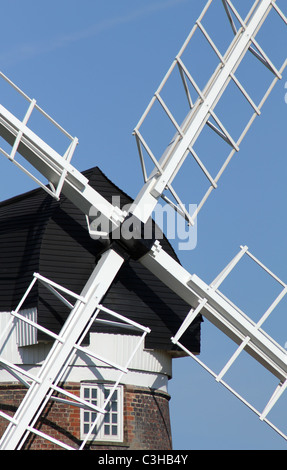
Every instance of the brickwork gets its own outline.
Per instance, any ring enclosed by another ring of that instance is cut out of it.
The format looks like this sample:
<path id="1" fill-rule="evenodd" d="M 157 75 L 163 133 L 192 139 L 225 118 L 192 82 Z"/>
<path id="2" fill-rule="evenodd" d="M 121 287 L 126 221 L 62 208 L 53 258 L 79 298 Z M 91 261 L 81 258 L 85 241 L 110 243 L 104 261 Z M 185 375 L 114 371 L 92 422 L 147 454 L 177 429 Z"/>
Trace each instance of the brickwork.
<path id="1" fill-rule="evenodd" d="M 146 450 L 168 450 L 172 448 L 169 409 L 169 395 L 163 392 L 128 385 L 124 387 L 124 439 L 123 443 L 101 442 L 88 445 L 91 450 L 111 450 L 115 449 Z M 53 401 L 50 401 L 35 428 L 73 447 L 78 448 L 80 441 L 80 408 Z M 21 402 L 26 392 L 25 387 L 9 383 L 0 385 L 0 410 L 12 416 Z M 27 450 L 44 450 L 59 449 L 57 445 L 31 433 L 23 448 Z M 63 388 L 80 397 L 80 383 L 67 383 Z M 0 437 L 8 425 L 7 420 L 0 416 Z"/>
<path id="2" fill-rule="evenodd" d="M 150 449 L 157 450 L 168 450 L 172 448 L 169 408 L 169 395 L 163 392 L 155 391 L 149 389 L 129 386 L 127 386 L 125 392 L 125 408 L 124 412 L 125 418 L 125 426 L 126 438 L 129 444 L 130 450 L 137 449 L 146 450 Z"/>
<path id="3" fill-rule="evenodd" d="M 77 447 L 79 443 L 80 433 L 80 413 L 79 408 L 72 406 L 68 406 L 64 404 L 50 401 L 36 426 L 38 430 L 73 447 Z M 26 392 L 26 389 L 20 385 L 9 384 L 3 385 L 0 385 L 0 410 L 12 416 L 18 407 Z M 22 449 L 43 450 L 60 449 L 52 443 L 32 433 Z M 74 384 L 70 383 L 62 387 L 79 397 L 80 392 L 79 384 Z M 7 420 L 0 417 L 0 434 L 2 435 L 7 426 Z"/>
<path id="4" fill-rule="evenodd" d="M 1 411 L 10 416 L 13 416 L 16 410 L 24 397 L 25 391 L 24 387 L 17 385 L 8 383 L 0 385 L 0 411 Z M 8 424 L 7 420 L 1 417 L 0 418 L 0 435 L 2 436 Z"/>

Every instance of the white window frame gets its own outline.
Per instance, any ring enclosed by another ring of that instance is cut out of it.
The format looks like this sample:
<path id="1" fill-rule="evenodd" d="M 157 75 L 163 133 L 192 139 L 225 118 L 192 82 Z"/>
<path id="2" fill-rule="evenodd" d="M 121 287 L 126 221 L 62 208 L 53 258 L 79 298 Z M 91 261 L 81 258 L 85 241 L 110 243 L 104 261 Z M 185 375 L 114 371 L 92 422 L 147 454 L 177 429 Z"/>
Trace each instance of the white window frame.
<path id="1" fill-rule="evenodd" d="M 106 408 L 108 412 L 98 418 L 98 422 L 96 426 L 96 433 L 94 432 L 90 435 L 90 440 L 96 442 L 100 441 L 119 442 L 123 441 L 123 385 L 118 385 L 113 392 L 117 394 L 117 405 L 115 405 L 111 398 Z M 115 385 L 108 383 L 96 383 L 82 383 L 80 393 L 83 400 L 91 402 L 98 407 L 103 408 L 106 400 L 105 391 L 107 396 Z M 91 425 L 98 416 L 98 413 L 87 409 L 81 409 L 81 415 L 80 419 L 81 425 L 81 439 L 85 439 L 87 435 Z M 112 410 L 110 412 L 109 410 L 111 406 Z"/>

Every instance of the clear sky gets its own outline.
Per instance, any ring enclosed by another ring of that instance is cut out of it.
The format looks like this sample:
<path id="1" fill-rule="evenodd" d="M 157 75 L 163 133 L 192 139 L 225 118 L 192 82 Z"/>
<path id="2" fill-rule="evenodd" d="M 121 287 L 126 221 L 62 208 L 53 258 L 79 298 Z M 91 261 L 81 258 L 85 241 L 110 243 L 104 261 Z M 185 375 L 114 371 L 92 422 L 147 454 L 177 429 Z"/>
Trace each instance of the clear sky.
<path id="1" fill-rule="evenodd" d="M 33 0 L 11 0 L 1 5 L 0 54 L 0 69 L 71 134 L 80 138 L 72 163 L 81 171 L 97 165 L 123 190 L 135 198 L 143 183 L 136 145 L 132 132 L 140 117 L 205 4 L 205 0 L 63 0 L 44 2 Z M 228 167 L 197 218 L 197 245 L 190 251 L 179 251 L 176 239 L 173 244 L 184 267 L 209 284 L 236 253 L 241 245 L 248 245 L 250 251 L 283 280 L 287 281 L 286 256 L 286 170 L 287 71 L 279 81 Z M 189 358 L 175 360 L 169 389 L 174 449 L 286 449 L 286 442 Z M 227 283 L 225 293 L 256 321 L 277 296 L 273 281 L 257 273 L 252 264 L 246 272 L 244 262 L 242 273 L 237 270 Z M 276 385 L 244 357 L 235 366 L 230 378 L 233 386 L 246 398 L 262 408 Z M 258 34 L 258 41 L 278 69 L 286 56 L 286 27 L 275 13 Z M 238 70 L 237 76 L 257 105 L 272 80 L 272 76 L 250 53 L 247 60 Z M 197 36 L 186 59 L 190 72 L 202 88 L 218 61 L 203 38 Z M 216 370 L 227 361 L 234 348 L 205 321 L 202 327 L 202 358 Z M 219 117 L 236 141 L 238 133 L 247 123 L 246 103 L 232 90 L 220 102 L 217 109 Z M 206 182 L 189 158 L 174 182 L 185 204 L 197 204 L 207 188 Z M 2 157 L 0 174 L 1 200 L 6 199 L 35 187 L 34 183 Z M 233 36 L 220 1 L 214 0 L 215 8 L 207 18 L 206 28 L 223 55 Z M 226 148 L 209 130 L 198 143 L 196 151 L 214 177 L 225 157 Z M 287 342 L 286 298 L 274 313 L 267 330 L 284 347 Z M 169 143 L 163 120 L 155 117 L 148 140 L 156 149 Z M 275 422 L 287 433 L 286 397 L 282 396 L 274 413 Z M 182 110 L 178 88 L 172 85 L 167 96 L 175 113 L 181 116 Z M 22 109 L 1 83 L 1 103 L 9 108 Z M 248 0 L 233 0 L 244 17 L 254 1 Z M 45 128 L 51 145 L 62 145 L 62 141 Z M 277 0 L 278 6 L 286 13 L 285 0 Z"/>

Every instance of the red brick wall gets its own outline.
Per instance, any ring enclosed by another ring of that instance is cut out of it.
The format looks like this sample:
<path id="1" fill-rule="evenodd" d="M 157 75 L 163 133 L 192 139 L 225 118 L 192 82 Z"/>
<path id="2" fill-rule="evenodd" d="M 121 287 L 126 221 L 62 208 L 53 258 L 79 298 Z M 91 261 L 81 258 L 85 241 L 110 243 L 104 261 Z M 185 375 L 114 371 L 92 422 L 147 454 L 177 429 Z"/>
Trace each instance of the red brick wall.
<path id="1" fill-rule="evenodd" d="M 125 386 L 125 400 L 124 415 L 126 439 L 131 450 L 139 449 L 146 450 L 150 449 L 157 450 L 168 450 L 172 448 L 169 408 L 169 395 L 163 392 L 153 391 L 149 389 L 130 386 Z"/>
<path id="2" fill-rule="evenodd" d="M 99 443 L 90 445 L 90 449 L 107 450 L 117 449 L 168 450 L 172 448 L 169 412 L 169 395 L 163 392 L 128 385 L 124 387 L 124 443 Z M 80 408 L 50 401 L 36 426 L 41 431 L 75 448 L 80 445 Z M 9 383 L 0 385 L 0 410 L 12 416 L 24 397 L 26 390 L 23 386 Z M 56 445 L 31 433 L 25 444 L 24 449 L 32 450 L 59 449 Z M 70 392 L 80 396 L 80 387 L 78 383 L 68 383 L 63 387 Z M 0 435 L 1 437 L 9 422 L 0 416 Z"/>
<path id="3" fill-rule="evenodd" d="M 36 426 L 37 429 L 73 447 L 77 448 L 79 443 L 80 433 L 80 412 L 78 408 L 60 403 L 50 401 L 43 413 L 41 418 Z M 26 390 L 23 386 L 10 384 L 0 385 L 0 410 L 12 416 L 24 397 Z M 24 449 L 42 450 L 59 449 L 59 447 L 48 441 L 39 437 L 31 433 L 29 438 L 25 444 Z M 80 393 L 79 384 L 74 384 L 70 383 L 65 385 L 65 389 L 78 396 Z M 9 422 L 0 416 L 0 435 L 2 435 Z"/>

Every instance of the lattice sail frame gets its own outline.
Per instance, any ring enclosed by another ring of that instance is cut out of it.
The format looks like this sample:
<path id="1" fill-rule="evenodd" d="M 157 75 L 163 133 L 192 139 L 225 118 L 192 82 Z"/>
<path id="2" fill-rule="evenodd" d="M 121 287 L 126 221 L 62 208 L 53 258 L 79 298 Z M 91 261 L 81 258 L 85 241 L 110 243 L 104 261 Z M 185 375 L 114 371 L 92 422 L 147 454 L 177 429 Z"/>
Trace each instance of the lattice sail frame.
<path id="1" fill-rule="evenodd" d="M 61 156 L 64 162 L 70 163 L 78 143 L 78 138 L 72 136 L 58 123 L 38 105 L 35 99 L 32 99 L 11 81 L 7 76 L 0 72 L 0 77 L 3 79 L 23 97 L 29 104 L 28 108 L 22 121 L 17 120 L 11 113 L 10 116 L 10 122 L 7 120 L 5 124 L 10 126 L 10 128 L 14 130 L 15 139 L 10 153 L 0 147 L 0 152 L 11 161 L 41 187 L 50 195 L 57 200 L 59 200 L 60 195 L 68 169 L 63 168 L 59 179 L 55 188 L 53 181 L 48 181 L 48 185 L 43 183 L 37 176 L 33 174 L 18 161 L 15 159 L 21 142 L 27 136 L 23 135 L 26 131 L 29 120 L 34 110 L 38 111 L 67 138 L 70 142 L 67 149 L 64 154 Z M 3 112 L 5 109 L 7 115 L 7 110 L 0 104 L 0 114 L 4 116 Z"/>
<path id="2" fill-rule="evenodd" d="M 96 415 L 91 427 L 79 446 L 78 450 L 83 450 L 91 436 L 96 434 L 94 430 L 96 426 L 100 424 L 111 400 L 114 392 L 125 374 L 129 373 L 129 367 L 136 353 L 144 342 L 145 337 L 151 330 L 106 307 L 99 303 L 96 309 L 76 341 L 70 344 L 67 359 L 56 380 L 48 386 L 44 404 L 41 409 L 50 401 L 55 401 L 63 403 L 69 406 L 75 406 L 93 411 Z M 63 380 L 67 370 L 76 358 L 77 353 L 87 356 L 92 360 L 98 361 L 120 372 L 101 408 L 69 392 L 57 384 Z M 87 302 L 86 298 L 71 291 L 38 273 L 34 273 L 33 279 L 15 310 L 11 312 L 11 318 L 5 329 L 0 334 L 0 355 L 5 347 L 6 339 L 20 323 L 24 323 L 28 328 L 43 332 L 54 341 L 54 348 L 65 344 L 68 340 L 65 336 L 63 331 L 57 334 L 22 315 L 20 310 L 37 281 L 41 283 L 72 311 Z M 140 333 L 136 344 L 124 365 L 117 364 L 85 347 L 80 345 L 89 332 L 93 324 L 98 321 L 102 324 L 107 324 L 112 327 L 131 329 Z M 0 356 L 0 365 L 28 389 L 40 387 L 43 382 L 41 375 L 42 370 L 50 361 L 50 352 L 37 375 L 32 374 L 23 368 L 12 363 Z M 34 416 L 33 423 L 26 426 L 27 435 L 23 438 L 22 443 L 24 443 L 28 434 L 32 433 L 67 450 L 75 450 L 75 448 L 68 445 L 64 442 L 54 438 L 36 428 L 37 420 L 41 415 L 40 411 Z M 0 416 L 10 422 L 12 426 L 18 426 L 17 411 L 13 417 L 1 411 Z M 101 311 L 110 316 L 112 320 L 104 320 L 98 318 Z M 77 305 L 70 302 L 63 294 L 75 299 Z M 56 393 L 64 395 L 65 399 L 53 395 Z"/>
<path id="3" fill-rule="evenodd" d="M 240 40 L 247 31 L 253 18 L 254 11 L 258 5 L 259 0 L 255 2 L 244 21 L 230 0 L 222 0 L 223 5 L 235 36 L 223 57 L 202 23 L 203 19 L 214 0 L 209 0 L 159 86 L 153 96 L 133 132 L 135 137 L 140 159 L 141 166 L 145 183 L 149 182 L 156 175 L 164 175 L 166 165 L 176 152 L 178 147 L 185 138 L 190 128 L 203 107 L 207 109 L 203 124 L 201 120 L 197 126 L 181 152 L 183 156 L 178 168 L 175 168 L 173 174 L 168 181 L 165 181 L 165 190 L 169 191 L 175 201 L 175 203 L 161 191 L 161 198 L 170 205 L 187 220 L 190 225 L 194 225 L 194 221 L 213 190 L 217 188 L 219 180 L 235 153 L 239 151 L 242 142 L 256 117 L 260 115 L 264 104 L 278 80 L 282 79 L 282 74 L 287 64 L 287 58 L 278 70 L 254 38 L 260 29 L 257 28 L 246 43 L 244 55 L 238 55 L 225 77 L 225 82 L 217 87 L 215 82 L 219 82 L 222 71 L 226 67 Z M 233 138 L 214 111 L 215 106 L 231 80 L 254 111 L 239 138 Z M 209 182 L 210 186 L 192 214 L 188 212 L 185 205 L 171 184 L 183 162 L 190 153 Z M 196 31 L 200 31 L 220 61 L 214 73 L 202 91 L 183 61 L 183 56 Z M 243 59 L 247 51 L 251 52 L 257 59 L 261 61 L 274 76 L 273 80 L 260 102 L 257 105 L 234 74 Z M 165 152 L 160 158 L 156 157 L 142 133 L 141 128 L 150 115 L 156 102 L 160 104 L 166 116 L 171 122 L 176 133 Z M 197 154 L 193 147 L 205 124 L 211 128 L 218 136 L 228 143 L 231 148 L 230 152 L 218 172 L 214 177 Z M 179 124 L 161 95 L 168 81 L 178 67 L 183 86 L 190 109 L 189 113 L 182 124 Z M 268 13 L 273 8 L 287 25 L 287 19 L 274 1 L 271 1 Z M 150 158 L 154 165 L 154 170 L 148 176 L 145 161 L 145 154 Z M 193 102 L 190 96 L 189 85 L 197 92 L 198 98 Z M 237 32 L 232 15 L 236 17 L 241 26 Z M 216 86 L 216 95 L 210 98 L 211 90 Z M 209 119 L 212 118 L 216 125 Z"/>
<path id="4" fill-rule="evenodd" d="M 231 307 L 237 310 L 240 316 L 248 318 L 248 321 L 252 323 L 253 334 L 246 334 L 242 328 L 241 333 L 240 344 L 230 358 L 222 368 L 219 373 L 215 372 L 182 344 L 179 340 L 195 318 L 200 312 L 204 315 L 204 309 L 208 308 L 209 299 L 205 297 L 200 299 L 197 308 L 191 310 L 184 321 L 176 334 L 172 339 L 172 342 L 182 349 L 187 355 L 191 357 L 210 374 L 215 378 L 216 382 L 220 383 L 232 393 L 258 416 L 260 420 L 265 422 L 282 437 L 287 441 L 287 433 L 282 431 L 269 420 L 267 418 L 268 414 L 287 388 L 287 351 L 267 335 L 262 326 L 285 296 L 287 293 L 287 285 L 249 251 L 247 246 L 241 246 L 239 252 L 220 274 L 216 278 L 209 286 L 210 290 L 217 294 L 229 303 L 231 302 L 219 291 L 219 287 L 240 261 L 246 254 L 250 258 L 279 284 L 283 288 L 259 320 L 255 323 L 249 318 L 232 303 Z M 255 350 L 261 347 L 263 353 L 264 347 L 264 343 L 259 347 L 257 332 L 268 340 L 270 346 L 280 352 L 281 360 L 280 365 L 270 364 L 273 374 L 281 379 L 263 410 L 259 411 L 222 379 L 236 360 L 245 349 L 251 346 Z"/>

